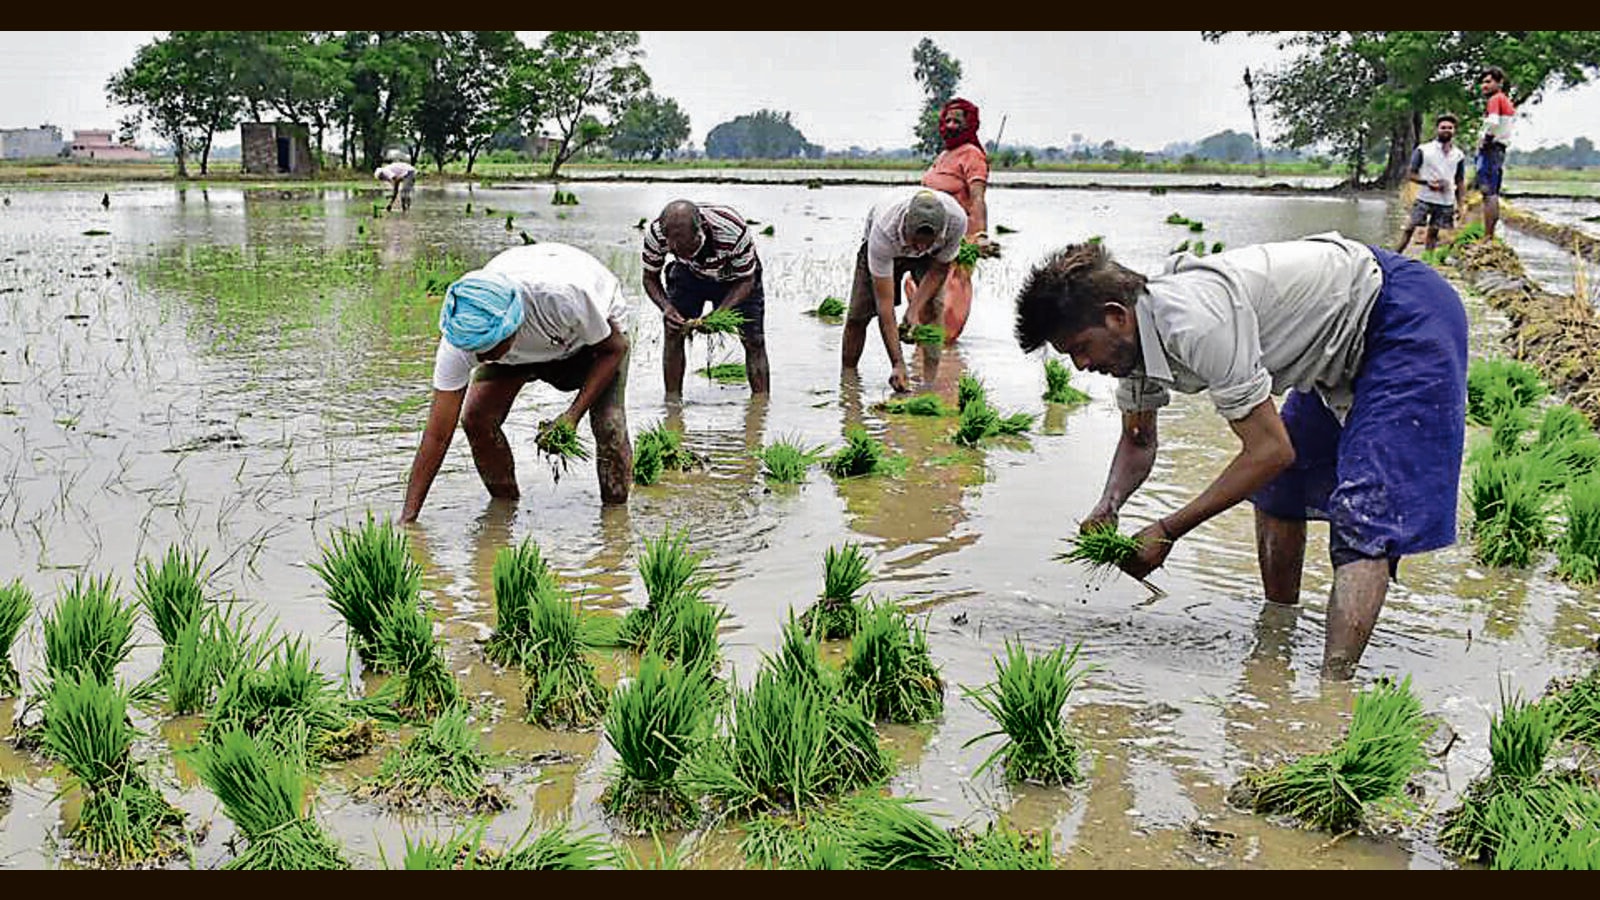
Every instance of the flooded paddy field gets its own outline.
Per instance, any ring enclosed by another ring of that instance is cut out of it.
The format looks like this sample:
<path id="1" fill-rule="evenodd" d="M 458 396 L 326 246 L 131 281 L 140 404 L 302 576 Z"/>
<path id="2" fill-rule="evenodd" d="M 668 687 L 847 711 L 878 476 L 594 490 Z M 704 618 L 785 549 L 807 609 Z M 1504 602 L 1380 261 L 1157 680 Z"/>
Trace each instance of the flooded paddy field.
<path id="1" fill-rule="evenodd" d="M 619 612 L 645 603 L 637 566 L 642 540 L 683 526 L 717 578 L 710 597 L 729 611 L 720 637 L 734 677 L 747 684 L 787 617 L 817 597 L 826 547 L 861 542 L 876 574 L 866 590 L 926 618 L 930 650 L 947 683 L 945 714 L 933 725 L 879 729 L 897 759 L 890 787 L 953 824 L 995 820 L 1050 832 L 1063 867 L 1431 867 L 1452 865 L 1426 825 L 1394 837 L 1337 839 L 1232 810 L 1224 794 L 1246 768 L 1325 748 L 1341 734 L 1355 690 L 1381 675 L 1411 675 L 1421 703 L 1459 738 L 1422 780 L 1425 805 L 1442 811 L 1488 762 L 1488 726 L 1504 683 L 1535 695 L 1550 678 L 1588 668 L 1600 622 L 1597 594 L 1560 583 L 1547 568 L 1506 572 L 1475 565 L 1467 543 L 1403 563 L 1354 685 L 1319 680 L 1328 567 L 1326 529 L 1312 526 L 1301 608 L 1264 607 L 1248 507 L 1232 510 L 1185 538 L 1153 579 L 1166 595 L 1051 559 L 1098 497 L 1120 428 L 1109 378 L 1075 375 L 1093 401 L 1070 411 L 1052 408 L 1028 438 L 955 453 L 947 424 L 876 413 L 889 394 L 884 350 L 871 333 L 858 381 L 839 377 L 839 327 L 804 314 L 826 295 L 846 296 L 864 215 L 880 188 L 581 183 L 576 207 L 552 207 L 550 186 L 423 188 L 409 214 L 373 215 L 377 191 L 114 188 L 104 209 L 100 189 L 12 191 L 0 221 L 0 582 L 20 577 L 45 610 L 76 574 L 114 574 L 129 597 L 136 563 L 177 543 L 207 551 L 218 593 L 250 603 L 305 640 L 321 670 L 335 675 L 356 664 L 312 564 L 336 527 L 396 514 L 428 405 L 438 305 L 415 287 L 432 271 L 473 266 L 528 237 L 579 245 L 619 273 L 632 309 L 627 411 L 633 433 L 666 419 L 710 465 L 635 489 L 626 508 L 603 509 L 587 463 L 557 481 L 532 446 L 537 422 L 563 410 L 569 397 L 537 384 L 521 394 L 507 424 L 523 497 L 514 504 L 488 500 L 463 439 L 455 441 L 410 537 L 462 691 L 502 713 L 481 717 L 512 805 L 489 822 L 490 842 L 512 840 L 530 823 L 561 819 L 606 834 L 598 799 L 615 756 L 599 732 L 553 733 L 524 723 L 517 677 L 486 665 L 479 643 L 495 625 L 490 573 L 496 550 L 529 537 L 587 606 Z M 990 192 L 991 223 L 1008 225 L 1003 257 L 979 265 L 972 320 L 934 387 L 951 399 L 958 372 L 979 374 L 997 408 L 1044 413 L 1042 362 L 1022 355 L 1011 336 L 1010 303 L 1030 265 L 1059 245 L 1099 234 L 1122 262 L 1149 273 L 1187 236 L 1238 245 L 1331 230 L 1379 244 L 1391 240 L 1402 212 L 1377 199 L 1005 189 L 1001 180 Z M 739 347 L 692 344 L 682 409 L 663 404 L 660 319 L 639 288 L 639 222 L 678 196 L 730 204 L 775 233 L 761 237 L 773 390 L 767 402 L 693 374 L 709 362 L 740 361 Z M 1006 787 L 994 770 L 972 775 L 994 744 L 962 745 L 991 726 L 960 692 L 987 682 L 1008 638 L 1038 650 L 1079 643 L 1097 669 L 1071 698 L 1071 721 L 1087 743 L 1086 782 L 1074 788 Z M 1122 519 L 1136 527 L 1174 509 L 1202 489 L 1238 448 L 1205 396 L 1180 397 L 1162 414 L 1162 454 Z M 461 817 L 394 815 L 353 795 L 395 742 L 319 776 L 317 814 L 356 866 L 396 865 L 408 836 L 450 832 Z M 0 742 L 0 771 L 14 795 L 0 810 L 0 865 L 33 869 L 64 865 L 60 835 L 78 809 L 74 793 L 58 799 L 62 770 Z M 857 422 L 910 459 L 904 477 L 835 481 L 818 469 L 798 488 L 767 487 L 752 452 L 783 435 L 831 447 Z M 209 828 L 193 853 L 198 868 L 225 863 L 233 826 L 174 750 L 191 743 L 200 721 L 162 719 L 135 713 L 167 798 Z M 691 866 L 740 865 L 736 827 L 688 836 Z M 130 684 L 155 672 L 162 642 L 145 622 L 121 677 Z M 37 613 L 13 653 L 27 690 L 41 678 L 42 642 Z M 1497 341 L 1503 323 L 1469 297 L 1475 354 Z M 1206 223 L 1201 236 L 1162 222 L 1172 211 Z M 635 664 L 621 655 L 601 658 L 605 681 Z M 0 701 L 0 735 L 20 707 Z"/>

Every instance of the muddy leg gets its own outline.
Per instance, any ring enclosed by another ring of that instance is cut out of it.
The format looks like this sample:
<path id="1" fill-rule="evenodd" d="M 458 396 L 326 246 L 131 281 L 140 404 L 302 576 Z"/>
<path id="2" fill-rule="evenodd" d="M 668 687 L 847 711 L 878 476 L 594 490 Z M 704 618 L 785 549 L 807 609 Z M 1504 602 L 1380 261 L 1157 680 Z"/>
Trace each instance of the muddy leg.
<path id="1" fill-rule="evenodd" d="M 859 322 L 847 321 L 844 326 L 844 332 L 841 344 L 841 358 L 842 368 L 846 370 L 854 370 L 858 364 L 864 348 L 868 325 L 873 320 L 864 320 Z"/>
<path id="2" fill-rule="evenodd" d="M 770 373 L 764 338 L 763 335 L 746 337 L 743 340 L 748 383 L 753 395 L 763 395 L 770 392 Z"/>
<path id="3" fill-rule="evenodd" d="M 1499 196 L 1484 196 L 1483 201 L 1483 219 L 1485 227 L 1484 241 L 1488 242 L 1493 240 L 1497 223 L 1499 219 Z"/>
<path id="4" fill-rule="evenodd" d="M 511 407 L 526 380 L 518 378 L 498 378 L 472 382 L 464 402 L 462 425 L 467 435 L 476 467 L 484 484 L 492 497 L 515 498 L 519 496 L 512 454 L 502 427 Z"/>
<path id="5" fill-rule="evenodd" d="M 1367 644 L 1385 599 L 1391 566 L 1386 558 L 1354 560 L 1336 568 L 1334 589 L 1329 601 L 1327 616 L 1323 676 L 1333 680 L 1347 680 L 1351 678 Z"/>
<path id="6" fill-rule="evenodd" d="M 632 482 L 633 453 L 625 413 L 625 388 L 631 353 L 624 358 L 611 385 L 603 392 L 590 409 L 589 416 L 591 430 L 595 440 L 596 471 L 603 504 L 622 504 L 627 502 Z"/>
<path id="7" fill-rule="evenodd" d="M 1430 251 L 1435 249 L 1437 245 L 1439 231 L 1437 227 L 1431 226 L 1427 230 L 1425 248 Z"/>
<path id="8" fill-rule="evenodd" d="M 932 344 L 924 344 L 919 346 L 922 370 L 922 378 L 925 385 L 931 388 L 936 383 L 942 356 L 943 342 Z M 944 317 L 943 288 L 920 310 L 917 324 L 942 324 Z"/>
<path id="9" fill-rule="evenodd" d="M 1292 605 L 1297 603 L 1302 579 L 1306 530 L 1305 521 L 1284 519 L 1273 516 L 1257 508 L 1255 512 L 1256 535 L 1260 568 L 1266 599 L 1274 603 Z"/>
<path id="10" fill-rule="evenodd" d="M 686 353 L 684 332 L 670 325 L 666 325 L 664 330 L 663 359 L 663 368 L 665 399 L 672 401 L 681 400 L 683 380 L 686 368 Z"/>

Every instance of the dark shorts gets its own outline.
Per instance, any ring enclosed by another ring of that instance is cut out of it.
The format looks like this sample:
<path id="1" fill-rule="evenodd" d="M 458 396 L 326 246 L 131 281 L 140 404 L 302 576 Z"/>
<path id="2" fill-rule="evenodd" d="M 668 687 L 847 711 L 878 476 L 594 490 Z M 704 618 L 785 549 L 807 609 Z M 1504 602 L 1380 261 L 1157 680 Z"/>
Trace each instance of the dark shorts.
<path id="1" fill-rule="evenodd" d="M 1419 199 L 1413 204 L 1408 222 L 1408 228 L 1415 228 L 1424 225 L 1437 229 L 1449 229 L 1454 228 L 1455 206 L 1448 204 L 1438 204 Z"/>
<path id="2" fill-rule="evenodd" d="M 873 292 L 872 279 L 867 263 L 867 246 L 864 240 L 858 250 L 847 319 L 851 322 L 868 321 L 876 317 L 876 300 Z M 910 274 L 912 278 L 920 282 L 932 265 L 933 257 L 929 255 L 918 257 L 896 257 L 893 262 L 893 277 L 894 303 L 898 308 L 902 303 L 902 283 L 905 275 Z M 940 298 L 936 297 L 934 302 L 939 304 Z"/>
<path id="3" fill-rule="evenodd" d="M 1343 426 L 1316 394 L 1292 390 L 1280 411 L 1297 456 L 1293 465 L 1250 498 L 1257 508 L 1278 518 L 1293 520 L 1317 519 L 1330 521 L 1330 546 L 1335 567 L 1356 559 L 1397 558 L 1448 546 L 1456 540 L 1456 511 L 1465 427 L 1467 320 L 1459 295 L 1431 266 L 1373 247 L 1385 277 L 1367 323 L 1362 362 L 1354 383 L 1354 403 Z"/>
<path id="4" fill-rule="evenodd" d="M 1476 159 L 1476 168 L 1473 185 L 1480 190 L 1485 197 L 1496 196 L 1500 194 L 1506 150 L 1505 145 L 1491 144 L 1486 148 L 1480 149 Z"/>
<path id="5" fill-rule="evenodd" d="M 544 382 L 563 392 L 573 392 L 581 389 L 593 364 L 595 354 L 593 346 L 585 346 L 573 355 L 562 359 L 536 363 L 514 364 L 483 363 L 474 368 L 473 381 L 494 381 L 516 379 L 526 381 L 536 380 Z"/>
<path id="6" fill-rule="evenodd" d="M 720 304 L 737 282 L 726 282 L 704 278 L 674 260 L 665 267 L 663 282 L 669 302 L 686 319 L 698 318 L 705 313 L 707 304 Z M 755 276 L 755 283 L 749 296 L 732 309 L 746 317 L 741 337 L 747 341 L 760 341 L 764 339 L 764 293 L 761 270 L 758 266 Z"/>

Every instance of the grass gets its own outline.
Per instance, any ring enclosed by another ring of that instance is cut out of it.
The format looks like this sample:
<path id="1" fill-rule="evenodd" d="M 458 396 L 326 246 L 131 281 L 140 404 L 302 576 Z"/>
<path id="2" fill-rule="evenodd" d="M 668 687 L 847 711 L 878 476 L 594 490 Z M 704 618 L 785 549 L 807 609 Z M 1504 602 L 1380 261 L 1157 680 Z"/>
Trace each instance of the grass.
<path id="1" fill-rule="evenodd" d="M 80 816 L 69 834 L 78 852 L 103 864 L 120 865 L 140 863 L 165 858 L 178 850 L 183 813 L 166 802 L 134 763 L 131 753 L 135 733 L 127 713 L 127 697 L 120 688 L 84 670 L 64 673 L 53 681 L 44 720 L 43 745 L 47 754 L 63 763 L 86 795 Z"/>
<path id="2" fill-rule="evenodd" d="M 402 713 L 414 719 L 430 719 L 458 700 L 461 693 L 443 655 L 442 648 L 433 635 L 432 623 L 418 601 L 397 603 L 385 615 L 378 634 L 377 662 L 382 669 L 396 674 L 400 685 L 397 706 Z"/>
<path id="3" fill-rule="evenodd" d="M 619 634 L 620 643 L 642 654 L 654 649 L 665 658 L 686 664 L 713 663 L 720 654 L 716 633 L 724 612 L 707 602 L 705 596 L 711 584 L 710 576 L 701 571 L 705 555 L 689 551 L 687 531 L 667 532 L 652 540 L 647 540 L 640 561 L 640 572 L 647 591 L 647 606 L 630 610 L 623 620 Z"/>
<path id="4" fill-rule="evenodd" d="M 48 679 L 54 681 L 70 673 L 81 670 L 101 682 L 110 683 L 114 678 L 116 668 L 128 655 L 132 646 L 132 634 L 137 608 L 116 598 L 114 584 L 109 576 L 99 578 L 75 576 L 72 584 L 59 599 L 53 611 L 44 615 L 42 621 L 45 646 L 45 666 Z"/>
<path id="5" fill-rule="evenodd" d="M 376 777 L 358 791 L 359 796 L 376 798 L 388 807 L 401 810 L 435 808 L 462 809 L 485 812 L 503 809 L 508 803 L 499 791 L 484 783 L 490 760 L 480 747 L 480 736 L 469 722 L 466 705 L 457 702 L 409 739 L 403 747 L 385 758 Z"/>
<path id="6" fill-rule="evenodd" d="M 887 413 L 927 417 L 944 417 L 957 415 L 959 411 L 947 405 L 937 394 L 929 393 L 902 400 L 888 400 L 883 405 L 883 411 Z"/>
<path id="7" fill-rule="evenodd" d="M 1479 425 L 1489 425 L 1495 413 L 1508 407 L 1529 407 L 1545 396 L 1547 390 L 1539 378 L 1537 370 L 1525 363 L 1503 358 L 1474 360 L 1469 366 L 1467 414 L 1468 422 Z"/>
<path id="8" fill-rule="evenodd" d="M 1072 693 L 1092 667 L 1079 665 L 1081 642 L 1068 652 L 1064 645 L 1038 656 L 1030 657 L 1020 642 L 1007 641 L 1005 657 L 995 659 L 996 679 L 977 690 L 964 688 L 968 700 L 992 719 L 997 727 L 965 742 L 964 747 L 992 737 L 1005 738 L 974 772 L 974 777 L 998 763 L 1008 784 L 1025 781 L 1047 784 L 1073 784 L 1082 778 L 1079 765 L 1081 749 L 1062 716 Z"/>
<path id="9" fill-rule="evenodd" d="M 763 475 L 766 480 L 783 484 L 798 484 L 804 482 L 809 469 L 825 458 L 824 448 L 820 445 L 807 448 L 795 437 L 787 435 L 763 447 L 757 455 L 762 464 Z"/>
<path id="10" fill-rule="evenodd" d="M 1583 413 L 1572 407 L 1565 404 L 1554 404 L 1544 409 L 1538 424 L 1538 432 L 1535 446 L 1552 446 L 1574 440 L 1594 437 L 1594 433 L 1588 419 Z"/>
<path id="11" fill-rule="evenodd" d="M 706 667 L 670 664 L 657 653 L 648 653 L 642 661 L 637 677 L 618 689 L 605 718 L 605 736 L 619 758 L 617 767 L 599 802 L 608 813 L 638 833 L 693 827 L 699 811 L 678 777 L 680 767 L 706 737 L 717 692 Z"/>
<path id="12" fill-rule="evenodd" d="M 307 792 L 304 772 L 291 761 L 271 755 L 256 740 L 242 730 L 230 729 L 213 742 L 202 746 L 191 756 L 202 782 L 216 796 L 246 844 L 246 849 L 224 865 L 225 869 L 260 870 L 325 870 L 349 868 L 336 845 L 321 829 L 302 804 Z"/>
<path id="13" fill-rule="evenodd" d="M 590 454 L 578 436 L 575 426 L 567 420 L 558 418 L 541 424 L 536 441 L 536 448 L 549 458 L 556 478 L 567 471 L 573 461 L 587 460 Z"/>
<path id="14" fill-rule="evenodd" d="M 837 478 L 849 478 L 882 475 L 897 476 L 903 474 L 908 464 L 904 456 L 890 454 L 882 442 L 872 437 L 863 426 L 854 425 L 847 428 L 845 433 L 846 443 L 827 462 L 827 469 Z"/>
<path id="15" fill-rule="evenodd" d="M 492 570 L 496 618 L 495 629 L 485 645 L 485 655 L 492 661 L 501 665 L 510 665 L 519 661 L 532 643 L 530 625 L 535 596 L 553 587 L 554 577 L 544 560 L 538 546 L 529 538 L 515 546 L 502 547 L 496 553 Z"/>
<path id="16" fill-rule="evenodd" d="M 687 331 L 688 335 L 703 334 L 715 336 L 722 335 L 732 335 L 741 333 L 746 323 L 746 317 L 737 310 L 718 308 L 708 314 L 692 321 Z"/>
<path id="17" fill-rule="evenodd" d="M 823 299 L 814 310 L 816 316 L 826 318 L 841 318 L 847 313 L 847 306 L 840 298 L 829 296 Z"/>
<path id="18" fill-rule="evenodd" d="M 0 699 L 15 696 L 21 689 L 20 676 L 11 659 L 11 650 L 34 607 L 31 593 L 19 578 L 0 588 Z"/>
<path id="19" fill-rule="evenodd" d="M 377 522 L 369 512 L 364 523 L 357 529 L 337 528 L 329 545 L 324 547 L 321 561 L 310 566 L 324 581 L 329 602 L 345 621 L 351 643 L 363 663 L 384 672 L 384 664 L 379 658 L 380 629 L 392 608 L 409 605 L 414 607 L 418 601 L 422 571 L 411 555 L 406 534 L 388 521 Z"/>
<path id="20" fill-rule="evenodd" d="M 1245 776 L 1256 812 L 1285 813 L 1312 827 L 1339 833 L 1359 827 L 1369 806 L 1379 801 L 1403 799 L 1406 781 L 1429 761 L 1422 745 L 1429 728 L 1418 700 L 1411 692 L 1409 676 L 1397 684 L 1387 678 L 1356 696 L 1352 720 L 1344 739 L 1328 752 L 1307 755 L 1274 769 Z"/>
<path id="21" fill-rule="evenodd" d="M 1600 750 L 1600 667 L 1552 698 L 1552 708 L 1558 713 L 1555 717 L 1557 738 L 1581 742 Z"/>
<path id="22" fill-rule="evenodd" d="M 1546 512 L 1549 501 L 1545 485 L 1551 477 L 1548 466 L 1530 455 L 1481 459 L 1472 472 L 1469 487 L 1469 500 L 1474 512 L 1473 532 L 1477 558 L 1488 565 L 1526 567 L 1532 563 L 1534 552 L 1546 544 L 1549 536 L 1549 524 Z"/>
<path id="23" fill-rule="evenodd" d="M 586 653 L 590 647 L 577 604 L 551 583 L 534 594 L 530 615 L 528 641 L 522 652 L 523 686 L 527 720 L 549 728 L 583 728 L 599 720 L 605 710 L 606 694 Z"/>
<path id="24" fill-rule="evenodd" d="M 1089 401 L 1090 396 L 1070 385 L 1071 371 L 1066 365 L 1053 358 L 1047 358 L 1044 363 L 1044 370 L 1046 381 L 1046 390 L 1042 398 L 1047 402 L 1075 406 Z"/>
<path id="25" fill-rule="evenodd" d="M 641 433 L 635 441 L 634 479 L 637 484 L 645 485 L 654 484 L 665 470 L 685 471 L 700 465 L 701 461 L 695 454 L 682 446 L 683 432 L 668 428 L 664 422 Z"/>
<path id="26" fill-rule="evenodd" d="M 1600 581 L 1600 476 L 1591 476 L 1571 485 L 1566 494 L 1564 511 L 1566 524 L 1557 547 L 1558 565 L 1556 571 L 1557 576 L 1572 583 L 1588 585 Z M 3 629 L 0 629 L 0 641 L 4 636 Z"/>
<path id="27" fill-rule="evenodd" d="M 942 325 L 934 324 L 919 324 L 910 329 L 909 336 L 911 341 L 920 346 L 943 346 L 946 334 Z"/>
<path id="28" fill-rule="evenodd" d="M 821 598 L 802 614 L 800 622 L 805 631 L 824 640 L 844 639 L 856 634 L 863 612 L 856 595 L 872 578 L 867 557 L 858 544 L 848 543 L 840 547 L 828 547 L 824 559 L 824 586 Z"/>
<path id="29" fill-rule="evenodd" d="M 747 373 L 743 363 L 721 363 L 701 368 L 698 373 L 705 375 L 708 379 L 724 384 L 744 384 L 747 380 Z"/>
<path id="30" fill-rule="evenodd" d="M 931 720 L 943 712 L 944 683 L 929 654 L 926 638 L 926 626 L 916 627 L 899 607 L 891 603 L 877 603 L 866 609 L 851 640 L 850 651 L 843 668 L 843 687 L 848 694 L 859 697 L 863 707 L 879 721 L 908 724 Z"/>
<path id="31" fill-rule="evenodd" d="M 1135 557 L 1139 549 L 1138 539 L 1134 536 L 1120 533 L 1113 526 L 1093 528 L 1067 539 L 1071 545 L 1068 551 L 1056 555 L 1055 559 L 1073 562 L 1083 562 L 1095 569 L 1107 569 L 1120 566 Z"/>

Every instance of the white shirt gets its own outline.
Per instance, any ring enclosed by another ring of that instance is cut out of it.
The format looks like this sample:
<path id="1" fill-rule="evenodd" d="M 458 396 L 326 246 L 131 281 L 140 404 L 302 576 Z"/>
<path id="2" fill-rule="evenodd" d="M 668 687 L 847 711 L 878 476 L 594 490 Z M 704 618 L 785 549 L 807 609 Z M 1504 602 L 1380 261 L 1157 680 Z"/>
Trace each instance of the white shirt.
<path id="1" fill-rule="evenodd" d="M 1421 157 L 1421 163 L 1417 175 L 1425 182 L 1419 188 L 1417 199 L 1437 205 L 1453 206 L 1456 202 L 1455 191 L 1455 181 L 1457 170 L 1464 162 L 1464 153 L 1452 143 L 1447 151 L 1437 139 L 1420 145 L 1417 150 Z M 1435 190 L 1426 183 L 1436 178 L 1446 184 L 1444 190 Z"/>
<path id="2" fill-rule="evenodd" d="M 1291 388 L 1317 392 L 1342 423 L 1353 401 L 1353 382 L 1361 363 L 1366 323 L 1384 279 L 1370 248 L 1330 231 L 1299 240 L 1249 246 L 1205 257 L 1183 254 L 1169 262 L 1166 274 L 1148 279 L 1147 292 L 1135 305 L 1143 357 L 1142 370 L 1118 381 L 1118 405 L 1125 411 L 1154 410 L 1170 402 L 1169 388 L 1188 394 L 1207 389 L 1218 412 L 1230 421 L 1242 418 L 1271 395 L 1280 395 Z"/>
<path id="3" fill-rule="evenodd" d="M 378 169 L 375 174 L 378 180 L 386 182 L 396 182 L 414 175 L 418 171 L 415 167 L 403 161 L 394 161 Z"/>
<path id="4" fill-rule="evenodd" d="M 958 254 L 967 223 L 966 213 L 951 195 L 919 186 L 914 188 L 900 188 L 882 195 L 869 212 L 866 222 L 867 264 L 869 273 L 875 277 L 888 278 L 893 276 L 893 259 L 930 255 L 945 263 L 953 262 Z M 944 232 L 938 236 L 928 250 L 919 252 L 912 247 L 905 226 L 905 217 L 912 198 L 927 190 L 937 198 L 947 213 Z"/>
<path id="5" fill-rule="evenodd" d="M 627 305 L 618 278 L 597 259 L 578 248 L 558 243 L 541 243 L 507 249 L 486 263 L 480 271 L 500 273 L 515 284 L 525 312 L 508 353 L 488 365 L 513 365 L 549 361 L 570 357 L 584 347 L 601 342 L 611 334 L 610 319 L 623 331 L 626 326 Z M 473 367 L 479 364 L 475 354 L 456 347 L 441 336 L 436 354 L 433 388 L 446 391 L 461 390 L 469 384 Z"/>

